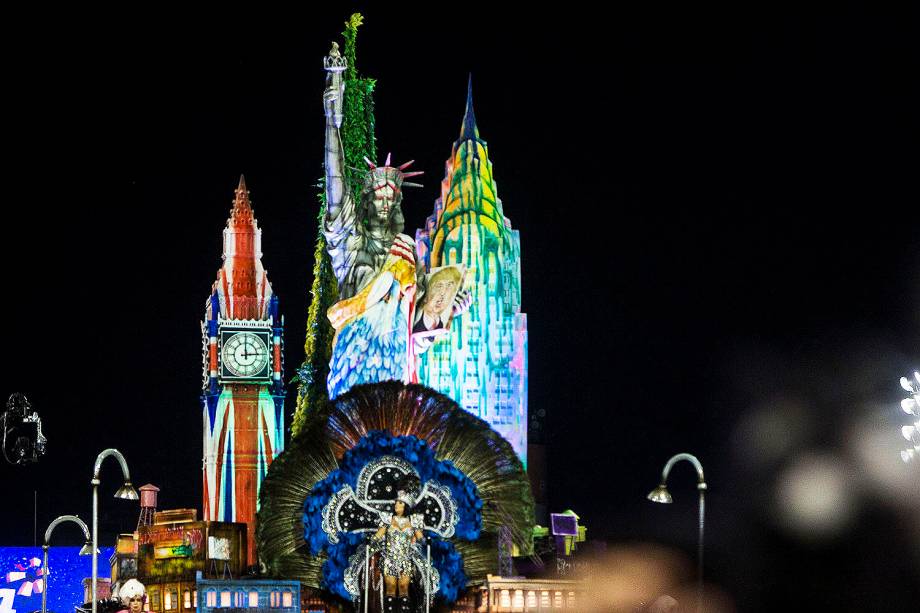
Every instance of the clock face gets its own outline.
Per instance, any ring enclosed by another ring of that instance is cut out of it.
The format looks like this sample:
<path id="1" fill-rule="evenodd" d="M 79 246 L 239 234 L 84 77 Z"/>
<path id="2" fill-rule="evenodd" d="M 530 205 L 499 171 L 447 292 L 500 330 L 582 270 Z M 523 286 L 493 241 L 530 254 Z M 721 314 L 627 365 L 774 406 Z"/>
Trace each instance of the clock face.
<path id="1" fill-rule="evenodd" d="M 267 369 L 269 358 L 269 351 L 263 334 L 245 331 L 233 333 L 225 337 L 221 351 L 222 363 L 229 375 L 236 378 L 262 378 L 268 375 Z"/>

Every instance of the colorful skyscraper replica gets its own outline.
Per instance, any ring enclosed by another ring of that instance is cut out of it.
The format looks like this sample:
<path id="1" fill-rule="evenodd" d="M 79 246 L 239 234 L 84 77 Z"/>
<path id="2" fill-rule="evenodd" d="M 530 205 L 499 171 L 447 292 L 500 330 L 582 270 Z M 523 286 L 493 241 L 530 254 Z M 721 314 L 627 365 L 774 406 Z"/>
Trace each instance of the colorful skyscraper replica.
<path id="1" fill-rule="evenodd" d="M 203 483 L 203 520 L 208 521 L 243 522 L 248 526 L 248 563 L 256 562 L 254 539 L 259 490 L 270 463 L 282 451 L 284 443 L 284 387 L 282 381 L 282 321 L 278 312 L 278 298 L 274 295 L 261 261 L 261 232 L 254 217 L 244 179 L 241 177 L 229 220 L 223 232 L 223 263 L 207 303 L 203 325 L 204 349 L 203 413 L 204 433 Z"/>
<path id="2" fill-rule="evenodd" d="M 435 343 L 419 360 L 419 382 L 449 396 L 467 410 L 483 419 L 511 443 L 521 460 L 526 463 L 527 441 L 527 317 L 521 311 L 520 260 L 520 236 L 504 215 L 493 177 L 486 142 L 480 138 L 474 115 L 470 82 L 464 120 L 459 139 L 454 143 L 433 215 L 428 218 L 424 229 L 417 231 L 416 240 L 419 257 L 429 269 L 461 263 L 467 267 L 466 287 L 473 292 L 472 307 L 452 325 L 449 337 Z"/>

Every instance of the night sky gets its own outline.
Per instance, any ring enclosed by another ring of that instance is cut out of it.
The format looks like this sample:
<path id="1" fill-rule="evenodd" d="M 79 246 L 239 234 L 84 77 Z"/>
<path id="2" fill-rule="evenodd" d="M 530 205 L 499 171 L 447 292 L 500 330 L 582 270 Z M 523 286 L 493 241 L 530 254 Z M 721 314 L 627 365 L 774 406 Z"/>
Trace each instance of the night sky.
<path id="1" fill-rule="evenodd" d="M 744 611 L 776 610 L 796 602 L 833 610 L 911 610 L 920 597 L 920 464 L 902 465 L 898 378 L 920 368 L 920 264 L 916 25 L 909 8 L 843 3 L 819 9 L 666 7 L 603 16 L 586 9 L 501 16 L 469 9 L 434 13 L 388 4 L 258 15 L 224 8 L 220 14 L 75 12 L 24 16 L 7 21 L 19 40 L 4 42 L 4 259 L 6 266 L 3 395 L 23 391 L 43 419 L 49 453 L 34 467 L 1 466 L 0 544 L 33 543 L 33 491 L 37 491 L 38 533 L 59 513 L 90 517 L 92 461 L 107 446 L 124 451 L 135 483 L 161 486 L 161 508 L 201 507 L 200 319 L 220 262 L 221 236 L 240 174 L 244 172 L 263 237 L 263 261 L 286 316 L 286 377 L 301 360 L 316 227 L 316 182 L 323 171 L 322 58 L 354 9 L 365 13 L 358 49 L 359 70 L 376 80 L 377 150 L 425 171 L 424 188 L 407 193 L 403 206 L 409 235 L 431 213 L 451 144 L 459 133 L 470 72 L 480 134 L 487 142 L 505 214 L 521 232 L 523 305 L 529 324 L 529 410 L 546 410 L 550 507 L 577 511 L 590 536 L 617 546 L 645 542 L 695 552 L 696 492 L 690 465 L 678 465 L 670 481 L 676 504 L 664 508 L 644 500 L 668 457 L 683 450 L 698 455 L 708 473 L 706 573 Z M 816 524 L 791 525 L 782 510 L 794 475 L 822 475 Z M 121 478 L 113 461 L 103 469 L 102 527 L 105 538 L 135 528 L 138 507 L 110 498 Z M 77 543 L 79 536 L 61 528 L 55 541 Z"/>

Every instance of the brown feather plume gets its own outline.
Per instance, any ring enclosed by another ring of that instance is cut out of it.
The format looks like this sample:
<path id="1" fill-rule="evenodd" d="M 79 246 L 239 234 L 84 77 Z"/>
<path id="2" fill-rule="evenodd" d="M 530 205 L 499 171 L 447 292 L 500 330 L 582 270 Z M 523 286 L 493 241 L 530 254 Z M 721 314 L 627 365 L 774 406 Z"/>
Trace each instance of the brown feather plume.
<path id="1" fill-rule="evenodd" d="M 510 444 L 482 420 L 465 411 L 449 398 L 426 387 L 391 381 L 376 384 L 356 386 L 307 419 L 306 424 L 288 448 L 272 463 L 261 489 L 257 531 L 259 556 L 270 576 L 297 578 L 307 586 L 321 587 L 323 557 L 313 557 L 303 538 L 303 504 L 313 486 L 338 467 L 337 460 L 371 431 L 384 430 L 395 436 L 413 435 L 425 441 L 435 452 L 438 460 L 449 460 L 474 483 L 483 502 L 481 537 L 474 542 L 451 539 L 464 561 L 464 570 L 470 581 L 485 580 L 486 574 L 497 572 L 498 560 L 497 537 L 500 527 L 508 526 L 513 541 L 524 555 L 532 552 L 533 501 L 526 472 Z"/>

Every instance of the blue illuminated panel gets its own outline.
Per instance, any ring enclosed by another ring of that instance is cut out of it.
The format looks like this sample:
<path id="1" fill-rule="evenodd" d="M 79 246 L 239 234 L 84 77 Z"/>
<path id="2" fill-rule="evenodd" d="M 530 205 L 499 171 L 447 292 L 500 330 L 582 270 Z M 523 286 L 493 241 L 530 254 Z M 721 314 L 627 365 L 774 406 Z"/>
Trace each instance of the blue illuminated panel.
<path id="1" fill-rule="evenodd" d="M 47 610 L 59 613 L 72 613 L 76 606 L 84 603 L 83 579 L 91 576 L 92 556 L 78 556 L 80 547 L 53 547 L 49 548 L 48 573 L 42 566 L 42 549 L 38 547 L 0 547 L 0 613 L 27 613 L 41 610 L 41 601 L 46 578 L 48 582 Z M 110 575 L 108 559 L 114 553 L 114 548 L 100 548 L 101 552 L 98 557 L 98 577 L 107 579 Z"/>

